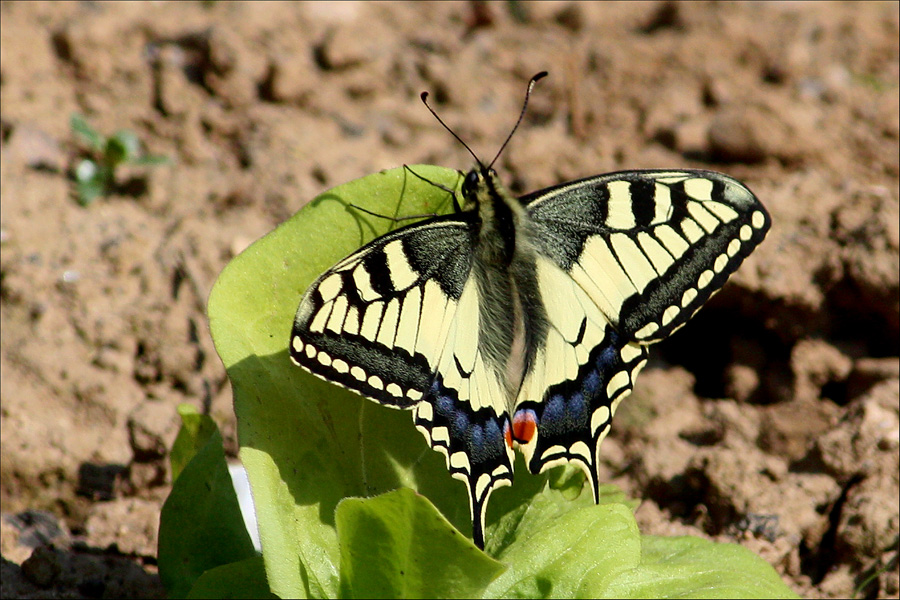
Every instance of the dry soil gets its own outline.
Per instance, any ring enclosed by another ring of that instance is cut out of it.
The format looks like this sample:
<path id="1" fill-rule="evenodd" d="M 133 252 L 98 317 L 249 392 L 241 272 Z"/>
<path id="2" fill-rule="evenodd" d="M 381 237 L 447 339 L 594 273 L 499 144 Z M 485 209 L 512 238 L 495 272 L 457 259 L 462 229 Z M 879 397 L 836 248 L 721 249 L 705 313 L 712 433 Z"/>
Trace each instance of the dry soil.
<path id="1" fill-rule="evenodd" d="M 160 597 L 163 593 L 154 568 L 159 509 L 171 485 L 166 455 L 177 431 L 176 405 L 185 401 L 209 409 L 236 450 L 229 383 L 209 337 L 204 305 L 212 284 L 228 260 L 330 186 L 404 163 L 430 163 L 466 169 L 472 160 L 418 101 L 427 89 L 441 115 L 484 158 L 495 153 L 519 111 L 526 80 L 541 69 L 551 73 L 536 89 L 526 121 L 496 166 L 508 183 L 520 192 L 606 171 L 656 167 L 694 167 L 721 170 L 747 182 L 771 212 L 774 224 L 767 240 L 690 325 L 656 348 L 604 447 L 606 477 L 643 502 L 637 513 L 644 533 L 697 535 L 741 543 L 769 560 L 792 588 L 806 597 L 898 597 L 898 393 L 900 325 L 898 191 L 898 33 L 898 3 L 479 3 L 79 3 L 5 2 L 0 7 L 0 101 L 2 105 L 0 320 L 2 327 L 2 469 L 2 597 Z M 114 193 L 84 208 L 74 200 L 71 172 L 86 152 L 68 122 L 78 112 L 106 136 L 122 128 L 134 131 L 150 152 L 171 157 L 168 166 L 121 169 Z"/>

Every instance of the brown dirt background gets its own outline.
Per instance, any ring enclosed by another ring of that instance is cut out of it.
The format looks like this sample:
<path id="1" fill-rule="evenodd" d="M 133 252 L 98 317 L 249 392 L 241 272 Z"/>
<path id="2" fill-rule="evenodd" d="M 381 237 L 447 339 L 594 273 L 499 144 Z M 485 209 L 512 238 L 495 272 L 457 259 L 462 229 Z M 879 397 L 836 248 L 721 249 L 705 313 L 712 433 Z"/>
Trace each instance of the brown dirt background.
<path id="1" fill-rule="evenodd" d="M 643 502 L 637 514 L 644 533 L 691 534 L 737 542 L 763 555 L 798 593 L 810 597 L 898 597 L 900 329 L 898 187 L 900 123 L 897 3 L 389 3 L 4 3 L 0 7 L 2 133 L 0 302 L 2 390 L 2 597 L 160 597 L 155 561 L 159 509 L 171 485 L 166 456 L 177 430 L 176 404 L 207 406 L 236 450 L 230 388 L 209 336 L 204 306 L 214 279 L 230 258 L 328 187 L 386 168 L 421 162 L 467 169 L 472 160 L 419 103 L 418 93 L 430 90 L 436 109 L 483 158 L 493 156 L 516 117 L 527 79 L 541 69 L 551 73 L 536 89 L 526 121 L 499 162 L 499 171 L 519 193 L 578 177 L 625 168 L 698 167 L 722 170 L 747 182 L 770 210 L 775 224 L 767 240 L 690 325 L 657 347 L 605 445 L 606 477 Z M 151 152 L 170 156 L 170 166 L 121 170 L 119 192 L 84 209 L 73 200 L 70 173 L 83 151 L 68 126 L 72 113 L 83 113 L 101 134 L 133 129 Z"/>

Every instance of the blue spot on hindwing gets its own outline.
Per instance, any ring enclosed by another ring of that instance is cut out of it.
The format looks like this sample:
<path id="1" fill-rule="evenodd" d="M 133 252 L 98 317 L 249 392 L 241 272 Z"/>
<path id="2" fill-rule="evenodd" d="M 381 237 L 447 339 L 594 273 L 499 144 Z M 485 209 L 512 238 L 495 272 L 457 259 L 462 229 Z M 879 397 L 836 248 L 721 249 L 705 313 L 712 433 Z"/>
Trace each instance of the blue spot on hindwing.
<path id="1" fill-rule="evenodd" d="M 618 361 L 618 354 L 616 348 L 612 346 L 606 346 L 598 355 L 596 364 L 599 369 L 602 370 L 606 367 L 611 367 Z"/>
<path id="2" fill-rule="evenodd" d="M 504 439 L 503 433 L 496 419 L 490 419 L 485 426 L 485 433 L 487 444 L 492 446 L 501 445 L 504 443 L 503 437 Z"/>
<path id="3" fill-rule="evenodd" d="M 470 426 L 469 418 L 465 413 L 458 411 L 453 415 L 453 419 L 451 422 L 452 433 L 457 436 L 464 437 Z"/>
<path id="4" fill-rule="evenodd" d="M 575 392 L 567 404 L 567 420 L 572 428 L 580 427 L 584 427 L 586 422 L 588 413 L 586 400 L 584 395 L 580 392 Z"/>
<path id="5" fill-rule="evenodd" d="M 565 408 L 565 398 L 560 394 L 556 394 L 548 398 L 546 401 L 540 422 L 545 425 L 555 424 L 564 418 Z"/>
<path id="6" fill-rule="evenodd" d="M 597 393 L 601 388 L 603 382 L 598 370 L 590 370 L 582 380 L 582 389 L 585 395 L 590 397 Z"/>
<path id="7" fill-rule="evenodd" d="M 450 437 L 450 447 L 452 451 L 464 451 L 474 463 L 495 463 L 504 458 L 505 441 L 498 417 L 492 408 L 483 408 L 474 412 L 470 403 L 458 399 L 456 391 L 443 385 L 441 376 L 438 374 L 432 382 L 428 395 L 424 401 L 430 401 L 434 409 L 433 426 L 448 426 Z"/>
<path id="8" fill-rule="evenodd" d="M 484 441 L 483 430 L 482 426 L 476 424 L 471 426 L 470 433 L 470 443 L 473 448 L 477 451 L 483 449 L 484 445 Z"/>

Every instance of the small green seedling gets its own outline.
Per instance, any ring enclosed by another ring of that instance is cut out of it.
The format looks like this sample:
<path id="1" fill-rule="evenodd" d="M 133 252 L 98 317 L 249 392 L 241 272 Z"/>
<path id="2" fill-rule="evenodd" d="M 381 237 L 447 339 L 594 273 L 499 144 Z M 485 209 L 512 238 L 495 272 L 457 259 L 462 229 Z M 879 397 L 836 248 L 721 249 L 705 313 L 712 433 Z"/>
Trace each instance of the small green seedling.
<path id="1" fill-rule="evenodd" d="M 92 128 L 81 115 L 73 114 L 70 121 L 71 130 L 88 145 L 89 155 L 78 163 L 74 172 L 77 200 L 83 206 L 87 206 L 100 196 L 110 195 L 116 188 L 116 170 L 120 165 L 149 166 L 169 163 L 168 157 L 159 155 L 142 155 L 140 139 L 132 132 L 127 130 L 120 130 L 109 137 L 105 137 Z"/>

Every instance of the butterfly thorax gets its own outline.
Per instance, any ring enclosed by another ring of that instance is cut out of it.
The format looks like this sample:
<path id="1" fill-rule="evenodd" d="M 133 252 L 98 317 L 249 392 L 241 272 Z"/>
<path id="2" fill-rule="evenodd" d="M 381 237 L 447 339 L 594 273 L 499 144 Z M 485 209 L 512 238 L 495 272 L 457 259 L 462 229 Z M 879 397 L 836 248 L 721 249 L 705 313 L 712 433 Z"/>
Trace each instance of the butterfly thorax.
<path id="1" fill-rule="evenodd" d="M 537 348 L 545 337 L 546 321 L 535 278 L 536 252 L 530 241 L 530 220 L 522 204 L 505 189 L 493 169 L 481 168 L 469 172 L 463 184 L 462 192 L 466 205 L 475 205 L 479 218 L 479 226 L 472 274 L 477 285 L 480 298 L 479 341 L 480 349 L 506 388 L 510 405 L 514 400 L 526 373 L 530 367 Z"/>

